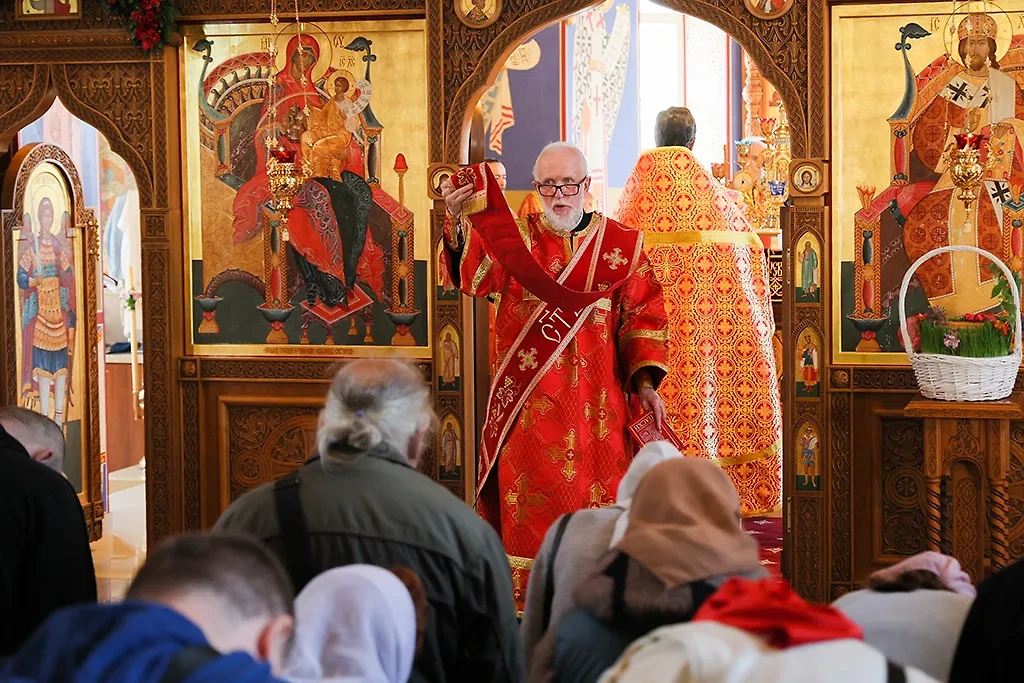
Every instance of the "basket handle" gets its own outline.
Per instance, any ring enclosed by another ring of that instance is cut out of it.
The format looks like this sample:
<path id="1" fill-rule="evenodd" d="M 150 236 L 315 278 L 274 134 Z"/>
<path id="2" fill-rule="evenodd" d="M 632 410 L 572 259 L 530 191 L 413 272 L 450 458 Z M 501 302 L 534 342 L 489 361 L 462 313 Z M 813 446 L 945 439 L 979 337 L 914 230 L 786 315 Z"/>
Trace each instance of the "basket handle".
<path id="1" fill-rule="evenodd" d="M 1019 354 L 1021 350 L 1022 337 L 1021 322 L 1021 296 L 1013 274 L 1003 261 L 990 252 L 969 245 L 950 245 L 934 249 L 926 253 L 914 262 L 904 276 L 899 293 L 898 306 L 900 325 L 905 347 L 908 357 L 912 358 L 915 353 L 910 337 L 905 312 L 905 299 L 911 279 L 914 274 L 921 265 L 936 255 L 952 252 L 964 252 L 973 253 L 986 258 L 996 264 L 1007 277 L 1016 308 L 1016 314 L 1014 324 L 1014 352 Z"/>

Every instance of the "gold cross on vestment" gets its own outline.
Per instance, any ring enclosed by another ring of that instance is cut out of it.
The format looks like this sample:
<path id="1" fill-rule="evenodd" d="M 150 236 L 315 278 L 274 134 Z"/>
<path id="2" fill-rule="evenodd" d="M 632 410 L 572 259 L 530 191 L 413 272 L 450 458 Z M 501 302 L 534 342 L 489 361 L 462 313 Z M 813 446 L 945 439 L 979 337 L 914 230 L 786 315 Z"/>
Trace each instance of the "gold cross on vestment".
<path id="1" fill-rule="evenodd" d="M 524 596 L 523 575 L 522 577 L 523 570 L 516 568 L 512 570 L 512 572 L 514 599 L 518 601 Z"/>
<path id="2" fill-rule="evenodd" d="M 608 421 L 616 418 L 615 413 L 607 408 L 608 396 L 607 389 L 602 388 L 598 396 L 597 403 L 588 401 L 584 405 L 584 415 L 592 431 L 599 441 L 607 438 L 610 433 L 608 426 Z"/>
<path id="3" fill-rule="evenodd" d="M 542 506 L 548 499 L 541 493 L 530 493 L 529 484 L 525 474 L 521 474 L 515 482 L 515 488 L 507 491 L 504 502 L 513 510 L 513 517 L 518 524 L 523 524 L 528 516 L 528 507 L 535 508 Z"/>
<path id="4" fill-rule="evenodd" d="M 604 254 L 602 258 L 607 262 L 610 270 L 616 270 L 623 264 L 627 263 L 627 261 L 622 255 L 621 249 L 616 247 L 611 251 Z"/>
<path id="5" fill-rule="evenodd" d="M 525 429 L 530 429 L 536 422 L 534 415 L 535 410 L 543 416 L 555 406 L 546 396 L 541 396 L 536 399 L 528 399 L 524 404 L 520 420 L 521 426 Z"/>
<path id="6" fill-rule="evenodd" d="M 565 448 L 559 448 L 555 445 L 548 448 L 546 453 L 555 464 L 562 462 L 563 466 L 561 472 L 565 477 L 567 482 L 572 482 L 576 475 L 575 464 L 577 437 L 575 429 L 570 429 L 564 438 Z"/>
<path id="7" fill-rule="evenodd" d="M 522 350 L 518 351 L 519 367 L 520 371 L 524 371 L 537 368 L 537 347 L 533 347 L 528 350 Z"/>
<path id="8" fill-rule="evenodd" d="M 596 482 L 589 488 L 590 501 L 588 507 L 591 508 L 598 508 L 610 505 L 614 502 L 607 498 L 607 490 L 600 482 Z"/>
<path id="9" fill-rule="evenodd" d="M 573 387 L 577 387 L 579 383 L 579 372 L 581 368 L 586 368 L 588 364 L 585 359 L 576 353 L 577 349 L 576 339 L 573 339 L 565 351 L 558 359 L 554 365 L 560 370 L 564 370 L 568 365 L 570 382 Z"/>
<path id="10" fill-rule="evenodd" d="M 524 319 L 530 318 L 539 302 L 536 298 L 527 298 L 527 294 L 524 289 L 523 298 L 518 301 L 514 306 L 513 309 L 517 317 Z"/>

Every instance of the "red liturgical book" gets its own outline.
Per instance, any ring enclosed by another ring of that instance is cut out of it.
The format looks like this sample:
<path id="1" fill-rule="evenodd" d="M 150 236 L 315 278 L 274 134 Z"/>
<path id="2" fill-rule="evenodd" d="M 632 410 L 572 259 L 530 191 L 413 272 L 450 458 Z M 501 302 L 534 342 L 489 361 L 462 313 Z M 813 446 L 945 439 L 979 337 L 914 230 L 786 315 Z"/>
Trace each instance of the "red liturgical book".
<path id="1" fill-rule="evenodd" d="M 642 415 L 628 426 L 629 431 L 640 447 L 654 441 L 668 441 L 682 452 L 683 446 L 682 442 L 666 422 L 663 422 L 661 431 L 657 430 L 656 421 L 653 412 L 649 411 Z"/>
<path id="2" fill-rule="evenodd" d="M 468 216 L 481 212 L 487 208 L 487 173 L 484 169 L 485 163 L 463 167 L 449 180 L 455 189 L 468 185 L 473 186 L 473 193 L 463 202 L 462 213 Z"/>

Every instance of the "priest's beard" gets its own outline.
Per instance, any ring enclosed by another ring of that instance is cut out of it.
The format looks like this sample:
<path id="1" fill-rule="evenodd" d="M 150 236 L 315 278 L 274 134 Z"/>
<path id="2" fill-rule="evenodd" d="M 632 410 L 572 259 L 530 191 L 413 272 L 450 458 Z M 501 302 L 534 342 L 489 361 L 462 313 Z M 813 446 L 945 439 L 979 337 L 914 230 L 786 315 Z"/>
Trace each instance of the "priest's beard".
<path id="1" fill-rule="evenodd" d="M 570 213 L 567 217 L 562 217 L 555 213 L 553 208 L 545 208 L 544 213 L 545 217 L 551 226 L 556 230 L 562 232 L 570 232 L 576 228 L 582 219 L 584 212 L 582 207 L 572 209 Z"/>

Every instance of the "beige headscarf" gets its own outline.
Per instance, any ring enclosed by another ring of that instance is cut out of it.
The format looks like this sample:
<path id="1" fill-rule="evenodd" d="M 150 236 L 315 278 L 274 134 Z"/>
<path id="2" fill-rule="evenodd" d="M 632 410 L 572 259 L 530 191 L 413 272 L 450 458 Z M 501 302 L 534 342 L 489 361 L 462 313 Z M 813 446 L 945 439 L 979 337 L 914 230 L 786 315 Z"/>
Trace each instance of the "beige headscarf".
<path id="1" fill-rule="evenodd" d="M 668 587 L 681 585 L 725 574 L 735 574 L 760 568 L 757 543 L 741 529 L 740 499 L 727 475 L 713 461 L 697 458 L 670 459 L 654 467 L 641 481 L 632 502 L 628 527 L 617 548 L 644 566 Z"/>

